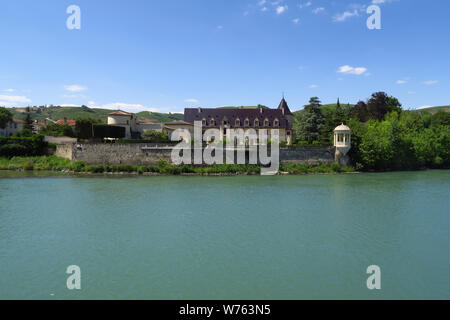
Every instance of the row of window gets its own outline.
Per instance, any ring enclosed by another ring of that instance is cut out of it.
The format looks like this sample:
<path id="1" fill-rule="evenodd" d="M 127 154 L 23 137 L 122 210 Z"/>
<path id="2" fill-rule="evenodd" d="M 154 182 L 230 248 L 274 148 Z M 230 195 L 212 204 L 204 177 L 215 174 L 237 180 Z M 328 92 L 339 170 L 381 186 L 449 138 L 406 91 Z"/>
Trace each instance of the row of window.
<path id="1" fill-rule="evenodd" d="M 264 121 L 264 127 L 270 127 L 271 125 L 270 121 L 266 118 Z M 241 127 L 241 120 L 236 118 L 235 122 L 235 126 L 237 127 Z M 216 123 L 215 119 L 210 119 L 209 122 L 209 126 L 214 126 L 217 124 Z M 244 123 L 244 127 L 249 127 L 251 122 L 247 119 L 245 119 Z M 259 119 L 255 119 L 253 125 L 254 123 L 254 127 L 259 127 L 260 123 Z M 273 122 L 273 127 L 279 127 L 279 121 L 280 120 L 276 119 Z M 206 119 L 202 119 L 202 124 L 203 126 L 207 126 L 208 124 Z M 222 121 L 222 125 L 229 125 L 229 121 L 225 119 Z"/>

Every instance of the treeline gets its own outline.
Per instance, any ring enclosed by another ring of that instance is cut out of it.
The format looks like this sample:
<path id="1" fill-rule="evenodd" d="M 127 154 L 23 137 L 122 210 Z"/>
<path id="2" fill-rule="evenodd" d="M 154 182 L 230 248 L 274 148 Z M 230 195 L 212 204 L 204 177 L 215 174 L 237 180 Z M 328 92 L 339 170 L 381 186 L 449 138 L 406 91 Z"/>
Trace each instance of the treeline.
<path id="1" fill-rule="evenodd" d="M 424 168 L 450 168 L 450 114 L 442 111 L 435 114 L 423 113 L 415 111 L 404 111 L 398 99 L 381 92 L 376 92 L 366 101 L 361 101 L 353 106 L 341 106 L 339 100 L 335 108 L 324 112 L 321 107 L 320 100 L 316 97 L 311 98 L 310 102 L 305 108 L 304 112 L 297 114 L 294 128 L 297 144 L 305 143 L 312 144 L 324 143 L 333 144 L 334 128 L 342 123 L 346 124 L 352 129 L 352 147 L 350 154 L 354 167 L 359 170 L 402 170 Z"/>

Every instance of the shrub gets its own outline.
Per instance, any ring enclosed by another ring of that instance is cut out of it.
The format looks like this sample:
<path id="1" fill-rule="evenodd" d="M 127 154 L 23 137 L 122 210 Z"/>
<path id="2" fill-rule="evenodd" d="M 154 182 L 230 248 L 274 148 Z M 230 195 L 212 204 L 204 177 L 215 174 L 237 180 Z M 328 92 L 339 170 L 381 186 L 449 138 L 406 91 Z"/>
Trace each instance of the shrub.
<path id="1" fill-rule="evenodd" d="M 27 153 L 27 149 L 25 146 L 18 144 L 7 144 L 0 146 L 0 156 L 4 157 L 8 157 L 8 158 L 16 156 L 25 156 Z"/>

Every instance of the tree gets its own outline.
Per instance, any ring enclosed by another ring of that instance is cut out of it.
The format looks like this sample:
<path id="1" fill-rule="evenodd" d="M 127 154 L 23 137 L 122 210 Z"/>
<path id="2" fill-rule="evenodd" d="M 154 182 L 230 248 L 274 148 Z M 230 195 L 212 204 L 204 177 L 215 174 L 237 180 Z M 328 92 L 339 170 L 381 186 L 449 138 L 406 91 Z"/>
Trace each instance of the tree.
<path id="1" fill-rule="evenodd" d="M 75 130 L 75 134 L 78 139 L 91 139 L 93 136 L 93 125 L 96 124 L 100 123 L 99 121 L 94 119 L 89 118 L 87 119 L 77 119 L 76 121 Z"/>
<path id="2" fill-rule="evenodd" d="M 30 107 L 27 107 L 26 109 L 26 113 L 27 113 L 26 117 L 24 121 L 24 129 L 31 130 L 33 130 L 33 125 L 32 127 L 33 122 L 31 118 Z"/>
<path id="3" fill-rule="evenodd" d="M 7 124 L 12 121 L 13 117 L 12 113 L 10 111 L 3 107 L 0 107 L 0 129 L 2 129 L 6 128 Z"/>
<path id="4" fill-rule="evenodd" d="M 367 122 L 369 118 L 369 114 L 367 105 L 364 101 L 360 101 L 351 109 L 350 113 L 350 117 L 354 119 L 357 119 L 362 122 Z"/>
<path id="5" fill-rule="evenodd" d="M 47 136 L 61 136 L 72 137 L 75 135 L 71 126 L 67 124 L 64 124 L 60 125 L 55 123 L 53 124 L 49 124 L 45 127 L 40 130 L 40 133 Z"/>
<path id="6" fill-rule="evenodd" d="M 312 97 L 309 102 L 309 105 L 305 106 L 303 114 L 297 114 L 294 125 L 294 130 L 296 133 L 298 139 L 304 141 L 308 141 L 308 143 L 312 143 L 314 141 L 318 141 L 321 132 L 325 124 L 325 120 L 321 110 L 321 103 L 318 97 Z"/>
<path id="7" fill-rule="evenodd" d="M 372 94 L 372 97 L 368 101 L 367 105 L 370 118 L 382 121 L 387 113 L 392 112 L 396 112 L 400 114 L 402 110 L 401 105 L 397 98 L 388 95 L 384 92 L 379 92 Z"/>

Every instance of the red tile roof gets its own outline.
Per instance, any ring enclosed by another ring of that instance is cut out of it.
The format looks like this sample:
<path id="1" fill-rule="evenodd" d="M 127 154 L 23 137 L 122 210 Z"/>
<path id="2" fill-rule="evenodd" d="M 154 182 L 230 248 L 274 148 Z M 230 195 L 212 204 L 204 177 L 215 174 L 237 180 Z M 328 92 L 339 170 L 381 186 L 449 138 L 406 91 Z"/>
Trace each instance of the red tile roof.
<path id="1" fill-rule="evenodd" d="M 68 124 L 70 126 L 75 126 L 76 124 L 76 120 L 60 120 L 55 123 L 59 125 Z"/>
<path id="2" fill-rule="evenodd" d="M 108 115 L 115 116 L 131 116 L 134 114 L 130 113 L 129 113 L 119 110 L 114 112 L 108 114 Z"/>

